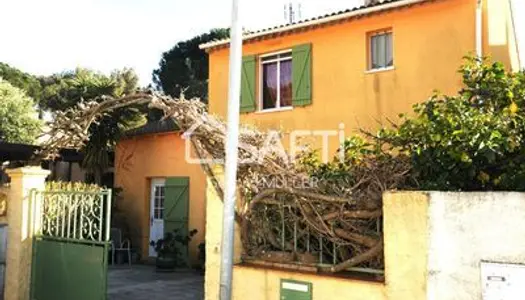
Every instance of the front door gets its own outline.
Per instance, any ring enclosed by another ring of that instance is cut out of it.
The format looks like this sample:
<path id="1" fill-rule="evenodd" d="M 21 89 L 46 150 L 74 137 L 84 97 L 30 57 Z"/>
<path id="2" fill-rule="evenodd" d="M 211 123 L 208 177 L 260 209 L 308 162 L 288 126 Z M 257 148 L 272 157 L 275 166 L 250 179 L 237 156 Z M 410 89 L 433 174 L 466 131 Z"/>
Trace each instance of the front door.
<path id="1" fill-rule="evenodd" d="M 151 182 L 150 210 L 150 241 L 156 241 L 164 237 L 164 211 L 165 189 L 165 179 L 152 179 Z M 153 247 L 150 244 L 149 251 L 149 257 L 156 257 L 157 255 Z"/>
<path id="2" fill-rule="evenodd" d="M 165 186 L 165 195 L 166 193 L 165 201 L 164 220 L 165 232 L 170 232 L 185 238 L 189 234 L 188 225 L 189 196 L 189 186 L 190 182 L 188 177 L 170 177 L 166 179 Z M 188 256 L 188 245 L 179 244 L 180 250 L 180 264 L 189 265 Z"/>

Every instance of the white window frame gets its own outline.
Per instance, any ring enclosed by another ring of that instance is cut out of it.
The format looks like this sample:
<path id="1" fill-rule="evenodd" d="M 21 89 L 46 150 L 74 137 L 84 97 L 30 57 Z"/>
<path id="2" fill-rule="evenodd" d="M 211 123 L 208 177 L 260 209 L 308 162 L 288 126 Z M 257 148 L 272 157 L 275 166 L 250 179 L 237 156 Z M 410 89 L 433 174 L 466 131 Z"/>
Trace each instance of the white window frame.
<path id="1" fill-rule="evenodd" d="M 257 112 L 262 113 L 280 111 L 284 111 L 293 109 L 293 105 L 281 107 L 280 94 L 280 83 L 278 84 L 277 89 L 277 96 L 276 107 L 272 108 L 264 109 L 263 106 L 263 65 L 269 63 L 278 62 L 277 69 L 277 78 L 280 78 L 280 61 L 292 60 L 292 49 L 287 49 L 279 51 L 269 53 L 259 56 L 259 62 L 258 69 L 259 67 L 258 76 L 259 91 L 258 96 L 258 108 Z M 264 61 L 265 58 L 277 55 L 281 55 L 283 54 L 290 54 L 290 57 L 282 58 L 278 58 L 270 60 Z"/>
<path id="2" fill-rule="evenodd" d="M 391 29 L 382 29 L 384 30 L 373 31 L 375 32 L 370 32 L 367 36 L 367 42 L 368 46 L 367 53 L 368 60 L 366 73 L 372 73 L 391 70 L 395 69 L 395 62 L 394 43 L 394 39 L 393 30 Z M 380 35 L 384 35 L 385 34 L 391 34 L 392 38 L 392 54 L 393 62 L 392 66 L 383 67 L 377 68 L 373 68 L 373 62 L 372 43 L 373 37 Z"/>
<path id="3" fill-rule="evenodd" d="M 162 220 L 164 217 L 164 205 L 166 194 L 166 190 L 165 179 L 153 179 L 152 182 L 152 204 L 151 202 L 152 210 L 152 215 L 154 219 Z M 157 188 L 160 189 L 164 189 L 164 194 L 159 196 L 156 195 L 156 192 Z M 157 211 L 162 211 L 162 216 L 156 216 L 155 212 Z M 157 199 L 160 201 L 162 201 L 162 205 L 156 203 Z"/>

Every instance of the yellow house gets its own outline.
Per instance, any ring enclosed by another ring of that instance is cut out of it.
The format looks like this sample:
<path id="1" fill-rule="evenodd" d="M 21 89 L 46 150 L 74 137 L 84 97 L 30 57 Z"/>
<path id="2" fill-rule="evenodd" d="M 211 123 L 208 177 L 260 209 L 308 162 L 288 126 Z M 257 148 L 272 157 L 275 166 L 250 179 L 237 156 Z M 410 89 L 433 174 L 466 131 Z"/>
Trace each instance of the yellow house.
<path id="1" fill-rule="evenodd" d="M 516 71 L 520 65 L 510 2 L 505 0 L 386 0 L 382 1 L 368 1 L 364 6 L 299 22 L 245 34 L 243 49 L 241 121 L 257 125 L 264 129 L 279 129 L 284 131 L 283 145 L 290 145 L 287 133 L 299 129 L 302 136 L 309 136 L 314 145 L 319 146 L 326 138 L 330 155 L 335 152 L 340 142 L 341 134 L 325 133 L 331 130 L 348 135 L 360 128 L 372 130 L 388 119 L 395 120 L 398 114 L 409 111 L 412 105 L 429 97 L 435 89 L 445 93 L 455 93 L 461 86 L 461 79 L 456 71 L 467 53 L 476 53 L 490 56 Z M 153 128 L 141 129 L 119 143 L 116 152 L 115 185 L 123 188 L 122 201 L 119 206 L 129 217 L 134 245 L 140 248 L 144 258 L 156 255 L 149 246 L 149 241 L 161 237 L 166 228 L 178 228 L 195 229 L 199 232 L 188 248 L 191 263 L 197 262 L 197 245 L 204 240 L 206 213 L 206 179 L 199 165 L 188 163 L 186 156 L 186 145 L 174 124 L 157 124 Z M 209 54 L 209 112 L 226 117 L 227 113 L 229 40 L 218 40 L 200 46 Z M 212 225 L 220 227 L 222 223 L 218 222 Z"/>
<path id="2" fill-rule="evenodd" d="M 156 256 L 154 248 L 149 245 L 151 241 L 157 240 L 163 237 L 165 232 L 176 230 L 180 233 L 187 233 L 194 229 L 198 231 L 189 244 L 186 253 L 192 266 L 198 264 L 198 246 L 204 240 L 205 216 L 205 185 L 206 179 L 199 164 L 188 164 L 186 160 L 185 142 L 172 119 L 148 124 L 143 127 L 128 132 L 127 136 L 119 142 L 116 149 L 115 166 L 115 186 L 122 188 L 122 196 L 117 204 L 120 211 L 124 214 L 130 227 L 130 231 L 133 247 L 140 249 L 140 253 L 143 260 Z"/>
<path id="3" fill-rule="evenodd" d="M 395 1 L 370 1 L 369 5 L 292 24 L 245 34 L 243 50 L 241 121 L 254 124 L 267 129 L 302 130 L 313 131 L 338 130 L 343 123 L 347 135 L 358 129 L 373 129 L 386 120 L 396 120 L 398 114 L 410 111 L 413 104 L 426 100 L 434 90 L 451 94 L 457 92 L 461 85 L 461 78 L 456 72 L 462 62 L 462 58 L 469 53 L 483 53 L 515 70 L 519 69 L 519 60 L 510 4 L 508 0 L 399 0 Z M 228 80 L 229 40 L 220 40 L 201 45 L 208 53 L 210 62 L 209 87 L 210 111 L 226 117 Z M 339 145 L 338 136 L 329 136 L 331 154 Z M 323 137 L 312 132 L 312 142 L 319 145 Z M 282 143 L 286 145 L 291 141 L 285 138 Z"/>

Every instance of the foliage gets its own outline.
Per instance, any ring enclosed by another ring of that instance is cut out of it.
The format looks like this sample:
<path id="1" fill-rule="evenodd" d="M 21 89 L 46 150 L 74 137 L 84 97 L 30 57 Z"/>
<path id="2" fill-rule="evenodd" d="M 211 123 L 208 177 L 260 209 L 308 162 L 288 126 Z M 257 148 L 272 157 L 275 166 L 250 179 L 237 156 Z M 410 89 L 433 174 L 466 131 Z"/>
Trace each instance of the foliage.
<path id="1" fill-rule="evenodd" d="M 87 192 L 92 193 L 100 192 L 105 190 L 105 188 L 99 186 L 94 184 L 90 184 L 81 182 L 72 182 L 54 181 L 46 182 L 45 191 L 52 191 L 75 192 Z"/>
<path id="2" fill-rule="evenodd" d="M 428 101 L 414 106 L 414 116 L 401 115 L 402 123 L 393 129 L 384 129 L 378 133 L 378 139 L 392 144 L 400 152 L 410 156 L 414 175 L 419 185 L 414 187 L 427 190 L 512 190 L 525 191 L 525 109 L 525 72 L 512 73 L 507 72 L 502 64 L 469 57 L 460 69 L 463 79 L 464 87 L 457 96 L 446 96 L 435 93 Z"/>
<path id="3" fill-rule="evenodd" d="M 207 87 L 208 81 L 208 72 L 209 64 L 207 55 L 204 50 L 200 49 L 199 45 L 210 41 L 229 37 L 229 29 L 214 29 L 207 33 L 202 34 L 186 41 L 182 41 L 178 43 L 170 50 L 162 54 L 162 58 L 159 64 L 159 68 L 153 71 L 153 81 L 158 89 L 161 89 L 165 93 L 172 96 L 179 96 L 182 90 L 188 98 L 196 97 L 207 103 L 208 95 Z"/>
<path id="4" fill-rule="evenodd" d="M 157 254 L 162 257 L 172 257 L 176 259 L 179 258 L 182 253 L 181 248 L 188 245 L 192 238 L 199 232 L 195 229 L 190 231 L 188 235 L 183 234 L 180 230 L 173 230 L 173 232 L 166 232 L 163 238 L 156 241 L 151 241 L 149 245 L 153 246 Z"/>
<path id="5" fill-rule="evenodd" d="M 63 111 L 73 107 L 85 100 L 103 102 L 105 96 L 120 97 L 134 93 L 138 88 L 138 77 L 132 69 L 116 70 L 109 76 L 86 69 L 79 68 L 73 71 L 55 75 L 42 79 L 43 90 L 42 95 L 42 107 L 54 111 Z M 144 114 L 139 107 L 125 107 L 107 112 L 89 127 L 89 140 L 82 150 L 85 155 L 83 167 L 94 174 L 96 183 L 101 183 L 102 172 L 110 165 L 109 153 L 113 150 L 116 142 L 123 132 L 144 123 Z"/>
<path id="6" fill-rule="evenodd" d="M 40 99 L 42 89 L 38 78 L 32 75 L 23 72 L 16 68 L 12 67 L 7 64 L 0 62 L 0 77 L 14 86 L 26 92 L 27 95 L 32 98 L 38 103 Z"/>
<path id="7" fill-rule="evenodd" d="M 35 105 L 32 99 L 26 95 L 23 91 L 15 87 L 6 81 L 4 81 L 0 77 L 0 141 L 3 141 L 13 143 L 23 143 L 30 144 L 34 143 L 36 138 L 40 132 L 41 122 L 37 119 L 38 115 L 35 109 Z"/>
<path id="8" fill-rule="evenodd" d="M 73 107 L 82 100 L 87 100 L 94 99 L 103 95 L 118 97 L 135 92 L 138 88 L 138 77 L 133 69 L 127 69 L 117 70 L 113 72 L 108 76 L 102 73 L 83 68 L 78 68 L 74 70 L 52 75 L 41 79 L 43 89 L 42 93 L 43 103 L 44 107 L 53 111 L 62 110 Z"/>

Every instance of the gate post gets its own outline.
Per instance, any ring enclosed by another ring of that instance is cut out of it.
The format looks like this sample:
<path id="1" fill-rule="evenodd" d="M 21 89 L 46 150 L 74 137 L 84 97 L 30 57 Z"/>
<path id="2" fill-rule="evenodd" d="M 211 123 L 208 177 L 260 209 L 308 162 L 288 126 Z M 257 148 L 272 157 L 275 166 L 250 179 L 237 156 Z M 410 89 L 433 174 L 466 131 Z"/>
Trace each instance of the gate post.
<path id="1" fill-rule="evenodd" d="M 38 201 L 33 201 L 31 194 L 32 189 L 44 190 L 45 186 L 45 179 L 51 173 L 39 167 L 24 167 L 22 168 L 8 170 L 7 173 L 11 180 L 8 196 L 8 237 L 6 261 L 5 295 L 3 300 L 29 300 L 30 296 L 32 255 L 33 234 L 35 230 L 34 215 L 34 211 L 40 211 L 40 206 Z"/>

